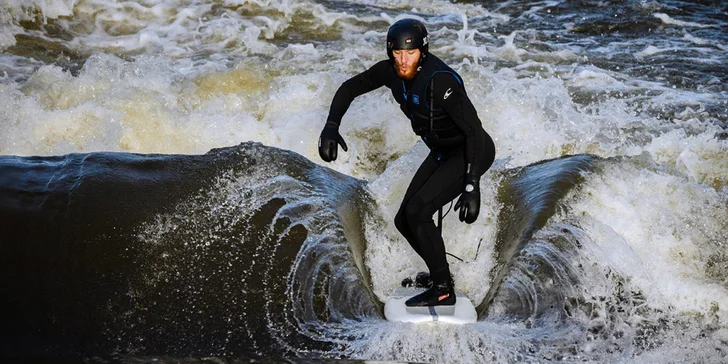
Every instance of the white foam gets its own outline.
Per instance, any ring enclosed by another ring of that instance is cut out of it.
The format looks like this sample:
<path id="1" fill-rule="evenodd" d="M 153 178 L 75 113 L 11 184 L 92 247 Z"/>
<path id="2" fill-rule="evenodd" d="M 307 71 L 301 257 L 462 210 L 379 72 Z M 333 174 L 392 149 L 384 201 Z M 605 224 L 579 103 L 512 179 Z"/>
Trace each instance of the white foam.
<path id="1" fill-rule="evenodd" d="M 495 137 L 498 157 L 511 157 L 510 165 L 515 166 L 525 165 L 546 158 L 552 158 L 575 153 L 593 153 L 604 156 L 616 155 L 627 152 L 631 146 L 628 140 L 629 135 L 620 131 L 636 124 L 649 125 L 657 122 L 657 120 L 636 115 L 626 100 L 610 99 L 604 102 L 583 106 L 574 103 L 570 87 L 624 90 L 628 87 L 606 74 L 592 71 L 583 71 L 564 79 L 554 77 L 542 78 L 538 77 L 514 79 L 510 72 L 500 72 L 491 78 L 493 92 L 473 97 L 487 131 Z"/>
<path id="2" fill-rule="evenodd" d="M 504 40 L 504 44 L 500 47 L 494 50 L 494 54 L 505 60 L 509 61 L 518 62 L 522 62 L 524 58 L 528 53 L 526 50 L 516 47 L 514 43 L 514 39 L 519 32 L 515 31 L 506 36 L 499 36 L 499 38 Z"/>
<path id="3" fill-rule="evenodd" d="M 383 322 L 351 330 L 346 333 L 362 339 L 351 342 L 345 353 L 347 357 L 362 358 L 375 358 L 379 360 L 390 360 L 406 362 L 463 363 L 511 362 L 518 358 L 519 344 L 513 338 L 518 335 L 513 328 L 506 325 L 492 325 L 479 323 L 474 325 L 457 325 L 432 323 L 416 324 Z"/>
<path id="4" fill-rule="evenodd" d="M 22 31 L 16 26 L 8 25 L 3 23 L 0 27 L 0 51 L 3 51 L 12 46 L 16 44 L 15 35 Z"/>
<path id="5" fill-rule="evenodd" d="M 634 53 L 634 56 L 639 59 L 640 59 L 656 55 L 657 54 L 674 51 L 678 50 L 679 49 L 675 47 L 665 48 L 659 48 L 652 45 L 648 45 L 646 48 L 639 52 Z"/>
<path id="6" fill-rule="evenodd" d="M 34 15 L 35 10 L 39 11 L 44 19 L 56 19 L 60 17 L 71 16 L 74 14 L 73 9 L 78 0 L 25 0 L 21 1 L 15 0 L 5 0 L 0 5 L 4 9 L 14 18 L 20 20 L 32 20 Z"/>
<path id="7" fill-rule="evenodd" d="M 697 37 L 694 36 L 686 32 L 682 38 L 694 44 L 701 45 L 708 45 L 713 46 L 721 50 L 726 50 L 726 46 L 718 42 L 713 40 L 709 40 Z"/>
<path id="8" fill-rule="evenodd" d="M 680 26 L 683 27 L 690 27 L 705 28 L 712 27 L 712 25 L 698 24 L 700 23 L 689 22 L 678 20 L 672 18 L 668 15 L 664 13 L 656 13 L 652 16 L 661 20 L 663 24 Z"/>
<path id="9" fill-rule="evenodd" d="M 584 69 L 575 74 L 570 80 L 570 85 L 584 89 L 599 90 L 626 90 L 630 88 L 621 81 L 618 80 L 607 72 L 593 69 Z"/>
<path id="10" fill-rule="evenodd" d="M 711 127 L 704 132 L 697 135 L 687 135 L 684 130 L 673 130 L 655 138 L 646 146 L 645 150 L 650 152 L 658 162 L 663 162 L 675 167 L 689 177 L 694 182 L 717 186 L 726 185 L 728 173 L 728 162 L 725 158 L 728 154 L 728 141 L 718 140 L 714 135 L 721 130 L 717 127 Z"/>
<path id="11" fill-rule="evenodd" d="M 469 17 L 479 16 L 488 17 L 496 17 L 503 19 L 503 15 L 490 13 L 480 5 L 467 3 L 456 3 L 444 2 L 436 0 L 425 0 L 414 2 L 407 0 L 385 0 L 381 1 L 371 0 L 366 0 L 361 3 L 369 4 L 386 9 L 394 10 L 398 13 L 410 13 L 408 14 L 402 14 L 392 18 L 397 20 L 402 17 L 411 17 L 415 14 L 419 13 L 424 14 L 434 14 L 443 17 L 454 14 L 464 14 Z M 389 15 L 382 14 L 384 17 Z"/>
<path id="12" fill-rule="evenodd" d="M 184 106 L 191 100 L 185 100 L 182 86 L 187 84 L 176 82 L 183 77 L 155 58 L 142 59 L 131 64 L 109 55 L 100 54 L 89 59 L 77 78 L 55 66 L 43 66 L 20 88 L 11 86 L 0 96 L 7 107 L 2 115 L 2 151 L 6 154 L 56 154 L 97 151 L 101 150 L 173 153 L 202 153 L 216 146 L 236 144 L 244 139 L 243 116 L 226 114 L 224 109 L 201 117 L 197 110 L 185 111 Z"/>
<path id="13" fill-rule="evenodd" d="M 589 176 L 577 193 L 576 201 L 569 202 L 569 216 L 577 218 L 579 226 L 586 230 L 594 245 L 586 247 L 595 255 L 594 260 L 600 264 L 616 269 L 625 276 L 645 294 L 651 307 L 678 312 L 708 312 L 714 304 L 728 302 L 728 290 L 706 277 L 706 268 L 711 255 L 720 253 L 724 237 L 721 226 L 728 224 L 727 196 L 721 194 L 709 187 L 692 182 L 683 177 L 649 169 L 640 161 L 647 157 L 640 157 L 632 162 L 610 163 L 602 170 Z M 719 307 L 724 313 L 728 311 L 727 307 Z"/>

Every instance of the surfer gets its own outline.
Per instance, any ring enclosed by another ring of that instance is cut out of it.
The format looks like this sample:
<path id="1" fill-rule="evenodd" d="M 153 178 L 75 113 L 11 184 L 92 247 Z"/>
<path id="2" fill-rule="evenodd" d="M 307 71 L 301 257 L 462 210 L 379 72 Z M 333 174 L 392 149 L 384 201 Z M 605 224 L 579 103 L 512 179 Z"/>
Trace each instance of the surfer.
<path id="1" fill-rule="evenodd" d="M 429 36 L 423 23 L 413 19 L 403 19 L 394 23 L 388 30 L 386 47 L 388 58 L 343 83 L 336 92 L 331 104 L 329 114 L 319 140 L 319 154 L 325 162 L 336 160 L 339 144 L 345 152 L 348 147 L 339 132 L 340 121 L 354 98 L 383 86 L 390 88 L 403 113 L 409 118 L 413 130 L 429 148 L 430 152 L 413 177 L 394 220 L 396 227 L 426 264 L 433 284 L 428 290 L 407 300 L 406 306 L 454 305 L 456 301 L 453 282 L 447 261 L 443 238 L 433 220 L 433 214 L 460 195 L 454 209 L 459 210 L 459 220 L 472 224 L 479 215 L 480 202 L 479 179 L 491 165 L 495 156 L 495 147 L 491 138 L 484 130 L 473 105 L 467 95 L 461 77 L 441 60 L 428 51 Z"/>

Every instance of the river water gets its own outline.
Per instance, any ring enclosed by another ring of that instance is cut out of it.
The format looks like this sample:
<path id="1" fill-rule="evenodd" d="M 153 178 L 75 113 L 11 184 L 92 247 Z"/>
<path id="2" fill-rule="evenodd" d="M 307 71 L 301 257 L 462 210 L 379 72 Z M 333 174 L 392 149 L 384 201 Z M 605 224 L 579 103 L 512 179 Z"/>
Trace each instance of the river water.
<path id="1" fill-rule="evenodd" d="M 560 362 L 717 363 L 728 360 L 728 5 L 721 1 L 386 1 L 239 0 L 216 1 L 7 0 L 0 2 L 0 218 L 3 356 L 119 357 L 134 361 L 211 357 L 234 360 L 314 361 L 329 359 L 464 363 Z M 406 16 L 422 20 L 431 34 L 430 50 L 457 70 L 497 150 L 496 163 L 481 179 L 481 217 L 472 225 L 461 224 L 453 212 L 444 217 L 445 248 L 460 259 L 448 258 L 457 287 L 476 304 L 479 322 L 469 325 L 416 325 L 385 321 L 382 304 L 404 278 L 426 269 L 391 222 L 410 179 L 427 153 L 387 89 L 359 96 L 343 119 L 341 131 L 349 147 L 333 164 L 319 160 L 316 142 L 339 84 L 385 57 L 384 38 L 389 25 Z"/>

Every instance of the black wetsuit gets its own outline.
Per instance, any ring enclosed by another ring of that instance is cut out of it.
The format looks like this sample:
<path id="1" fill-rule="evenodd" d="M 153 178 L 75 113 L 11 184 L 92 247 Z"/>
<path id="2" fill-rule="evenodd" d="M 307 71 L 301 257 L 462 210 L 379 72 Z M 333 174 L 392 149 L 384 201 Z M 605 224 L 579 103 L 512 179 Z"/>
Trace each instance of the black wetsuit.
<path id="1" fill-rule="evenodd" d="M 397 76 L 392 59 L 381 61 L 362 73 L 344 82 L 333 98 L 327 122 L 338 125 L 354 98 L 383 86 L 390 88 L 401 109 L 410 120 L 414 132 L 419 135 L 431 151 L 417 171 L 406 192 L 403 201 L 395 218 L 395 225 L 412 247 L 423 259 L 429 268 L 433 282 L 451 280 L 443 240 L 433 220 L 433 214 L 444 205 L 453 200 L 463 192 L 466 172 L 478 178 L 491 166 L 495 156 L 495 149 L 492 139 L 483 129 L 475 109 L 467 95 L 461 77 L 437 57 L 429 53 L 420 63 L 420 68 L 413 80 L 404 81 Z"/>

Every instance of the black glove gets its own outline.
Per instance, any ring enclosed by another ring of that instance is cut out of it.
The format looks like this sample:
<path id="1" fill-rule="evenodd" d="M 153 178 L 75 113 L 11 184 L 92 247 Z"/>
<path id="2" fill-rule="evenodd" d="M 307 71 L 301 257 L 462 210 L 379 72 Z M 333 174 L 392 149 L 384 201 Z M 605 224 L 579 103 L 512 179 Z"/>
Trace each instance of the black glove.
<path id="1" fill-rule="evenodd" d="M 465 182 L 465 187 L 463 192 L 455 205 L 455 210 L 459 210 L 459 218 L 461 222 L 465 222 L 471 224 L 476 220 L 479 214 L 480 202 L 479 179 L 466 175 Z"/>
<path id="2" fill-rule="evenodd" d="M 320 157 L 328 163 L 337 159 L 338 145 L 339 143 L 344 151 L 348 151 L 348 148 L 343 138 L 338 131 L 338 125 L 330 122 L 326 124 L 321 133 L 318 144 Z"/>

